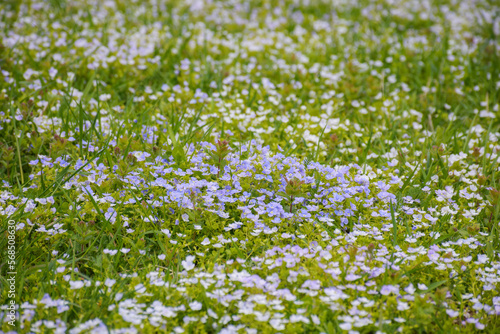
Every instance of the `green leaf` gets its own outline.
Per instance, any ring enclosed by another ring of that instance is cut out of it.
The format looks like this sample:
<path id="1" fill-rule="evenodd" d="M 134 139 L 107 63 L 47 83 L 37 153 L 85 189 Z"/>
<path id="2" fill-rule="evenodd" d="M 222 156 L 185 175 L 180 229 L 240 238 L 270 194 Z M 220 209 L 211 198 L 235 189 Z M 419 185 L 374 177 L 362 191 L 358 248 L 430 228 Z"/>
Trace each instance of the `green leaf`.
<path id="1" fill-rule="evenodd" d="M 427 290 L 423 291 L 425 293 L 429 292 L 433 290 L 442 285 L 448 281 L 448 278 L 447 280 L 443 280 L 438 282 L 433 283 L 430 285 L 429 286 Z"/>

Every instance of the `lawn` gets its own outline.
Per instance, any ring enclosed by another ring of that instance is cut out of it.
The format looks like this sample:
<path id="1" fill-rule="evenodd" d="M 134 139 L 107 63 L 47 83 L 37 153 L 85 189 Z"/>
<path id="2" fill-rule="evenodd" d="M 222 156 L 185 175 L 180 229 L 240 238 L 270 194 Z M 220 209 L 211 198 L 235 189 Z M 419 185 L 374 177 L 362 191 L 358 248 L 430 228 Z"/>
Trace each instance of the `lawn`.
<path id="1" fill-rule="evenodd" d="M 0 7 L 0 332 L 11 333 L 407 333 L 500 332 L 500 110 L 500 2 L 473 0 L 276 0 L 170 0 L 4 0 Z"/>

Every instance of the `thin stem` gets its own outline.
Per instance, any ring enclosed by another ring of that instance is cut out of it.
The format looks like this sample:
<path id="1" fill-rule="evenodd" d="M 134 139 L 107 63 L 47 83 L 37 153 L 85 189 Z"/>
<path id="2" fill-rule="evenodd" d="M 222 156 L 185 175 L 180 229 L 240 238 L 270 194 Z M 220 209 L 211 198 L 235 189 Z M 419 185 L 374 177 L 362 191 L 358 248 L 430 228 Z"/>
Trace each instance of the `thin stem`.
<path id="1" fill-rule="evenodd" d="M 22 163 L 20 151 L 19 140 L 17 136 L 15 136 L 16 138 L 17 154 L 18 152 L 19 168 L 21 177 L 21 181 L 24 186 L 24 178 L 22 166 Z"/>

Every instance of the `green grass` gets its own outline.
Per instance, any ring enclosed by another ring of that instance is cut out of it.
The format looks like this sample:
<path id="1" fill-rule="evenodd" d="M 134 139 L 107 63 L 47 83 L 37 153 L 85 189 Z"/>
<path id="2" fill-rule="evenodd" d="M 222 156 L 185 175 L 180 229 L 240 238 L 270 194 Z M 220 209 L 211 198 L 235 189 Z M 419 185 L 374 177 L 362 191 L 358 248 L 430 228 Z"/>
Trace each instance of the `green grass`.
<path id="1" fill-rule="evenodd" d="M 0 4 L 0 233 L 1 330 L 21 332 L 110 332 L 263 333 L 412 332 L 497 332 L 500 327 L 499 227 L 500 197 L 498 176 L 500 79 L 498 6 L 495 2 L 411 1 L 308 2 L 276 1 L 197 2 L 113 0 L 106 3 L 83 1 L 10 1 Z M 9 296 L 8 220 L 16 221 L 15 296 Z M 19 308 L 12 325 L 4 311 L 12 300 Z"/>

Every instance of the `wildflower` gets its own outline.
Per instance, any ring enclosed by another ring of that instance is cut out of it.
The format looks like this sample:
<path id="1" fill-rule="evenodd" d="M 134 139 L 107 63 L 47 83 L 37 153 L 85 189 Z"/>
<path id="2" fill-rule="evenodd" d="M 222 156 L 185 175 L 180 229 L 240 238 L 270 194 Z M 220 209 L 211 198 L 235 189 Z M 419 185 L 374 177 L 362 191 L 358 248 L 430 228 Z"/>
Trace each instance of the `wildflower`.
<path id="1" fill-rule="evenodd" d="M 186 259 L 181 262 L 181 263 L 185 270 L 189 271 L 193 269 L 194 269 L 195 266 L 193 262 L 195 259 L 195 257 L 193 256 L 187 256 Z"/>

